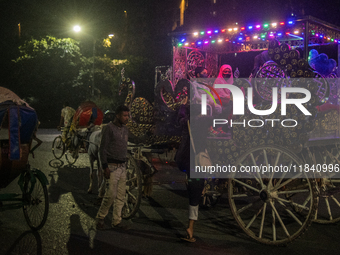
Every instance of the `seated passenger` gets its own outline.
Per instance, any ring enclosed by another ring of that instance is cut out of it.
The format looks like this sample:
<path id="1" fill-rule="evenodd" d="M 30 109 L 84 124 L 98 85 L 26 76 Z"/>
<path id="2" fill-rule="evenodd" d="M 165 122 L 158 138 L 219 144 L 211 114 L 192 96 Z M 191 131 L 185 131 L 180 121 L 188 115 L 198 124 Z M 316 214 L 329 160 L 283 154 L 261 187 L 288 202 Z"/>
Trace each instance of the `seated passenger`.
<path id="1" fill-rule="evenodd" d="M 215 88 L 216 84 L 228 84 L 232 85 L 233 83 L 233 77 L 232 68 L 231 66 L 226 64 L 221 66 L 218 77 L 216 79 L 213 86 L 217 92 L 220 97 L 222 104 L 222 112 L 223 116 L 221 117 L 228 118 L 232 114 L 232 110 L 231 93 L 229 89 L 223 88 Z"/>
<path id="2" fill-rule="evenodd" d="M 195 78 L 200 80 L 198 80 L 192 81 L 192 90 L 193 94 L 192 99 L 192 104 L 200 104 L 202 96 L 202 94 L 203 94 L 207 93 L 203 90 L 211 91 L 208 84 L 204 82 L 203 78 L 208 78 L 207 71 L 208 70 L 203 67 L 197 67 L 195 70 Z M 207 105 L 209 105 L 214 113 L 221 113 L 221 107 L 219 104 L 215 104 L 214 100 L 209 96 L 207 96 Z M 201 78 L 203 79 L 198 79 Z M 217 99 L 216 102 L 218 101 Z"/>

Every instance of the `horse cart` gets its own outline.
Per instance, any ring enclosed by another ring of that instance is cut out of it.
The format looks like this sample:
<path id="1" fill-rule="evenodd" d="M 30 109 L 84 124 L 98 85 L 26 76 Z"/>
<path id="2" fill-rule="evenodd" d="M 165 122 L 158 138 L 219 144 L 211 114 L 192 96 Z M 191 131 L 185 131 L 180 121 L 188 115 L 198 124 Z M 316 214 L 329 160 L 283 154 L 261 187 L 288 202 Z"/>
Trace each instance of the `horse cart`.
<path id="1" fill-rule="evenodd" d="M 0 116 L 1 125 L 0 136 L 1 156 L 0 161 L 0 190 L 5 188 L 19 176 L 18 183 L 22 194 L 10 193 L 0 193 L 0 211 L 22 208 L 27 223 L 32 230 L 38 230 L 43 227 L 47 219 L 49 208 L 48 192 L 47 189 L 48 181 L 44 173 L 37 169 L 32 169 L 28 162 L 28 156 L 39 146 L 41 141 L 34 136 L 38 126 L 38 120 L 35 110 L 25 104 L 17 95 L 5 88 L 0 88 L 1 91 Z M 37 145 L 31 149 L 33 139 L 38 141 Z"/>
<path id="2" fill-rule="evenodd" d="M 340 28 L 309 16 L 302 19 L 278 22 L 229 27 L 221 29 L 173 34 L 173 63 L 166 71 L 156 70 L 156 78 L 160 78 L 155 88 L 155 101 L 153 105 L 143 98 L 134 98 L 134 83 L 128 78 L 123 78 L 119 91 L 125 95 L 125 104 L 131 108 L 131 118 L 128 124 L 130 132 L 136 137 L 144 137 L 144 144 L 130 142 L 129 152 L 126 201 L 123 213 L 124 218 L 132 218 L 138 210 L 142 194 L 142 187 L 156 171 L 149 159 L 151 153 L 161 153 L 177 147 L 181 140 L 181 134 L 176 123 L 177 113 L 180 103 L 190 90 L 190 83 L 187 78 L 192 77 L 196 67 L 204 66 L 212 76 L 216 76 L 220 65 L 227 63 L 235 70 L 234 77 L 247 77 L 252 73 L 249 79 L 236 79 L 233 84 L 246 90 L 251 86 L 256 93 L 257 102 L 254 107 L 258 110 L 269 110 L 273 102 L 272 89 L 276 88 L 278 92 L 277 102 L 281 101 L 281 89 L 299 87 L 307 89 L 311 95 L 310 100 L 302 105 L 311 113 L 307 116 L 293 105 L 288 105 L 286 115 L 282 116 L 278 108 L 267 116 L 256 116 L 247 110 L 243 116 L 234 116 L 237 122 L 251 123 L 262 127 L 253 128 L 249 125 L 234 125 L 225 136 L 207 136 L 208 151 L 214 165 L 232 165 L 236 171 L 227 176 L 207 176 L 206 190 L 213 194 L 227 192 L 229 204 L 232 214 L 241 229 L 250 237 L 264 244 L 281 245 L 288 243 L 301 236 L 313 221 L 320 223 L 333 223 L 340 220 L 339 129 L 339 87 L 338 74 L 331 58 L 340 59 Z M 276 120 L 280 123 L 296 123 L 287 128 L 282 125 L 268 125 L 267 119 Z M 300 99 L 304 97 L 299 93 L 290 93 L 287 97 L 291 99 Z M 242 167 L 255 170 L 236 175 Z M 256 171 L 271 168 L 279 171 Z M 314 54 L 313 49 L 327 54 Z M 265 53 L 267 57 L 261 58 Z"/>

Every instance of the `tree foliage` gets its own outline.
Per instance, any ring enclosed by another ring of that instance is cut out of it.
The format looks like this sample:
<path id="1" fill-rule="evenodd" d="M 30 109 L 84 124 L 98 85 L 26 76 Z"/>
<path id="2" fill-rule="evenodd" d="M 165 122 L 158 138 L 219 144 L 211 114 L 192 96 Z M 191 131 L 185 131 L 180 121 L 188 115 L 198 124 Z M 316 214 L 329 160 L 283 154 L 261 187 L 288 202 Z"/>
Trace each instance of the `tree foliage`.
<path id="1" fill-rule="evenodd" d="M 64 102 L 69 102 L 72 107 L 77 108 L 82 101 L 89 100 L 95 101 L 102 111 L 113 110 L 120 104 L 124 102 L 124 98 L 118 95 L 119 85 L 121 78 L 121 71 L 124 67 L 125 72 L 124 75 L 135 81 L 136 87 L 136 96 L 142 96 L 153 102 L 154 73 L 153 69 L 154 67 L 153 63 L 147 59 L 142 57 L 131 56 L 123 60 L 114 60 L 105 56 L 99 56 L 100 51 L 96 51 L 98 55 L 87 58 L 83 55 L 78 42 L 72 39 L 68 38 L 59 39 L 54 37 L 47 36 L 40 39 L 32 39 L 22 44 L 19 48 L 20 56 L 12 61 L 12 83 L 11 89 L 35 108 L 42 123 L 49 126 L 57 125 L 60 118 L 60 111 Z"/>
<path id="2" fill-rule="evenodd" d="M 25 99 L 30 105 L 36 109 L 40 118 L 52 120 L 57 115 L 59 117 L 60 113 L 60 109 L 65 101 L 72 102 L 77 105 L 86 98 L 86 91 L 82 87 L 83 83 L 79 82 L 79 76 L 87 60 L 81 55 L 78 42 L 69 38 L 59 39 L 47 36 L 39 40 L 33 39 L 27 41 L 19 47 L 20 55 L 17 59 L 13 60 L 13 73 L 11 89 L 21 97 Z"/>

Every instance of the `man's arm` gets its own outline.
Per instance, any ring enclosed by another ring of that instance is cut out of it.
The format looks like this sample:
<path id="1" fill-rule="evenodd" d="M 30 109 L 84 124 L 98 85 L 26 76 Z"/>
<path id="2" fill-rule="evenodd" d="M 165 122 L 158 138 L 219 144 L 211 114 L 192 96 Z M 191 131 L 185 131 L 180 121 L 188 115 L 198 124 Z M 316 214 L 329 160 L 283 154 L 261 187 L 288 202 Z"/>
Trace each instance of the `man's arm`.
<path id="1" fill-rule="evenodd" d="M 65 117 L 61 116 L 60 123 L 59 122 L 59 127 L 63 126 L 64 124 L 64 118 Z"/>
<path id="2" fill-rule="evenodd" d="M 63 127 L 64 125 L 64 111 L 63 113 L 64 107 L 61 111 L 61 116 L 59 126 L 57 128 L 58 130 L 62 129 L 60 128 Z"/>
<path id="3" fill-rule="evenodd" d="M 108 125 L 107 124 L 104 128 L 103 126 L 101 141 L 99 149 L 100 159 L 102 166 L 103 171 L 104 169 L 104 177 L 108 180 L 110 176 L 110 172 L 108 167 L 107 154 L 110 139 L 112 139 L 112 138 L 110 134 L 110 129 Z"/>

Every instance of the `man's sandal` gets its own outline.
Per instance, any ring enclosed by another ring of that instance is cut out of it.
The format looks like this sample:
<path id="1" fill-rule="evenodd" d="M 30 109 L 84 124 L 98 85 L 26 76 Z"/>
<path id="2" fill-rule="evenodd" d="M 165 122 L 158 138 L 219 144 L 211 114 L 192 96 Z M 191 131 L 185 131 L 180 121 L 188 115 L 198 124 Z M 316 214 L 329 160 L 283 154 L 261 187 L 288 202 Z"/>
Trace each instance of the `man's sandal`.
<path id="1" fill-rule="evenodd" d="M 186 234 L 187 234 L 185 238 L 183 238 L 185 237 L 181 238 L 181 240 L 193 243 L 197 241 L 196 240 L 194 237 L 190 237 L 190 235 L 186 230 Z"/>
<path id="2" fill-rule="evenodd" d="M 191 237 L 187 237 L 185 238 L 181 238 L 181 240 L 193 243 L 197 241 L 196 240 L 194 237 L 189 238 Z"/>

